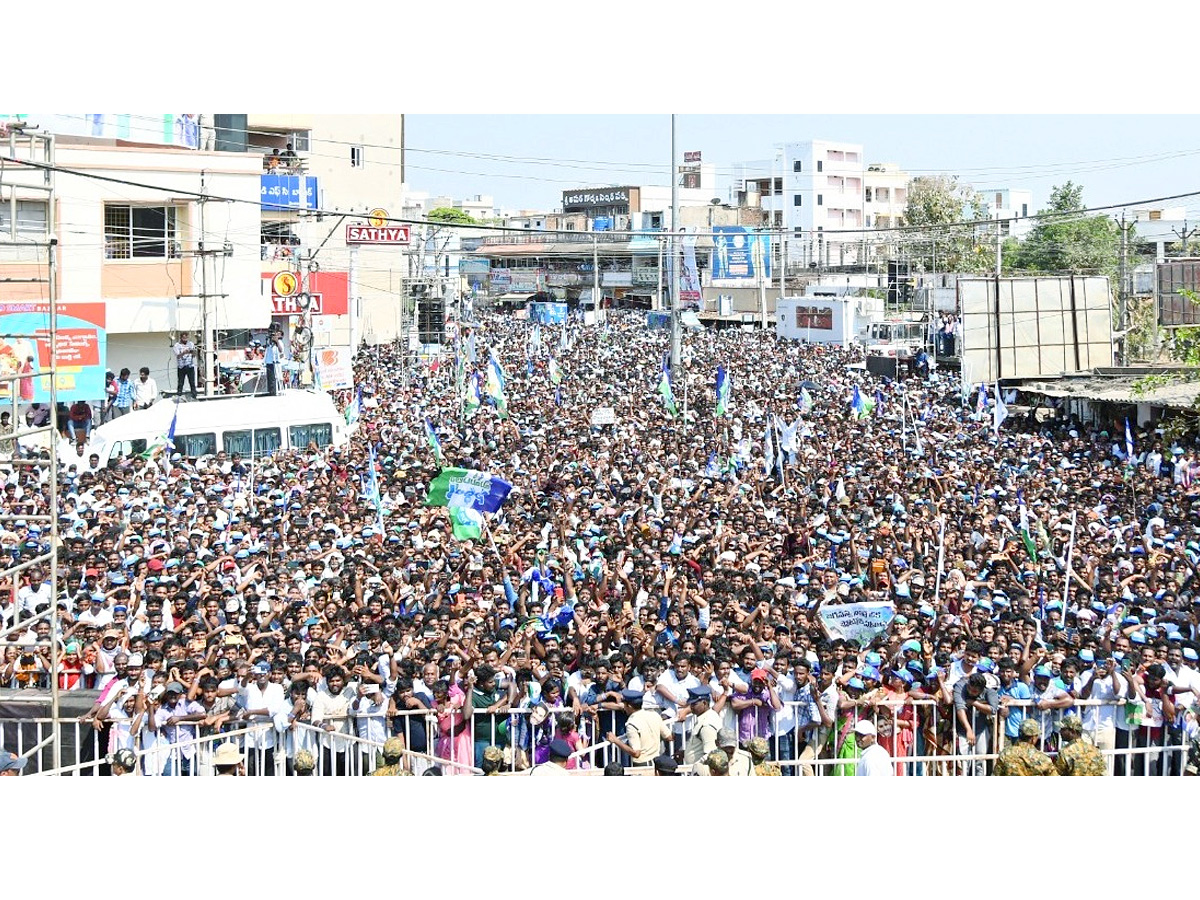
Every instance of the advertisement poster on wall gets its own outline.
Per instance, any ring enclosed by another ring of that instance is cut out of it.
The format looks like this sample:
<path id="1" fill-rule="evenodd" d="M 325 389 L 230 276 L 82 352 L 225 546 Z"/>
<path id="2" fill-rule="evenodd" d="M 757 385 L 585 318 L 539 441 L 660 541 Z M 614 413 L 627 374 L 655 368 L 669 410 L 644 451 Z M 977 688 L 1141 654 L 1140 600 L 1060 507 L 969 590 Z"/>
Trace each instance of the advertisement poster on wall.
<path id="1" fill-rule="evenodd" d="M 712 279 L 745 280 L 757 280 L 761 267 L 763 277 L 769 281 L 771 277 L 770 267 L 769 235 L 755 233 L 742 226 L 713 226 L 714 249 L 712 257 Z"/>
<path id="2" fill-rule="evenodd" d="M 350 347 L 326 347 L 313 350 L 313 358 L 320 389 L 327 391 L 331 390 L 352 389 L 354 385 L 352 362 L 353 354 Z"/>
<path id="3" fill-rule="evenodd" d="M 66 404 L 78 399 L 97 400 L 105 396 L 104 377 L 107 351 L 106 305 L 101 303 L 59 303 L 58 309 L 56 361 L 57 371 L 57 399 Z M 38 336 L 0 341 L 0 376 L 47 369 L 51 367 L 51 351 L 49 337 L 49 303 L 40 302 L 0 302 L 0 334 L 27 334 Z M 10 399 L 15 383 L 21 402 L 47 403 L 50 399 L 50 377 L 44 376 L 0 384 L 0 398 Z"/>

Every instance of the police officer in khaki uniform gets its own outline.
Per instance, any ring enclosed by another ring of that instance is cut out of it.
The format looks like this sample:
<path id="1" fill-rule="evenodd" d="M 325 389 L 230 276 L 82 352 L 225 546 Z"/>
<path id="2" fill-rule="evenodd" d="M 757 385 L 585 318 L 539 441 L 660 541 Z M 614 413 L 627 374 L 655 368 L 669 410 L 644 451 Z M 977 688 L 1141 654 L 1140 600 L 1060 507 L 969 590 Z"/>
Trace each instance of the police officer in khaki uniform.
<path id="1" fill-rule="evenodd" d="M 711 690 L 706 685 L 688 690 L 688 700 L 690 711 L 695 718 L 693 726 L 684 748 L 684 765 L 694 766 L 700 763 L 717 748 L 717 736 L 721 728 L 721 718 L 711 707 Z"/>

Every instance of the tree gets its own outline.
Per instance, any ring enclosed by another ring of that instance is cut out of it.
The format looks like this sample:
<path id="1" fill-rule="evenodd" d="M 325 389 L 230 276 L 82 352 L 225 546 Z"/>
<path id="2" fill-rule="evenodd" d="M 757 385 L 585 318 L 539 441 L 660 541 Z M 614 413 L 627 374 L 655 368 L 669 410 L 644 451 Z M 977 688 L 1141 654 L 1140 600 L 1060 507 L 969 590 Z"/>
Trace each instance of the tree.
<path id="1" fill-rule="evenodd" d="M 425 218 L 430 222 L 440 224 L 422 226 L 423 233 L 418 244 L 420 254 L 415 258 L 410 255 L 410 276 L 423 276 L 430 262 L 434 273 L 440 271 L 442 258 L 454 235 L 453 228 L 442 226 L 471 225 L 478 224 L 477 220 L 463 210 L 451 207 L 439 207 L 430 211 Z"/>
<path id="2" fill-rule="evenodd" d="M 987 256 L 982 227 L 962 224 L 986 219 L 986 208 L 980 195 L 968 185 L 961 184 L 956 176 L 917 176 L 909 185 L 905 220 L 906 226 L 918 226 L 922 230 L 901 232 L 900 239 L 905 256 L 928 272 L 939 271 L 975 272 L 987 270 L 992 257 Z"/>
<path id="3" fill-rule="evenodd" d="M 1012 268 L 1022 273 L 1085 273 L 1105 275 L 1115 279 L 1119 272 L 1120 254 L 1120 228 L 1114 220 L 1104 215 L 1087 216 L 1079 213 L 1085 209 L 1081 186 L 1069 181 L 1052 189 L 1048 205 L 1040 214 L 1047 215 L 1017 247 L 1012 259 Z"/>
<path id="4" fill-rule="evenodd" d="M 478 224 L 474 218 L 463 210 L 451 207 L 438 207 L 428 213 L 426 218 L 430 221 L 448 224 L 460 224 L 471 225 Z"/>

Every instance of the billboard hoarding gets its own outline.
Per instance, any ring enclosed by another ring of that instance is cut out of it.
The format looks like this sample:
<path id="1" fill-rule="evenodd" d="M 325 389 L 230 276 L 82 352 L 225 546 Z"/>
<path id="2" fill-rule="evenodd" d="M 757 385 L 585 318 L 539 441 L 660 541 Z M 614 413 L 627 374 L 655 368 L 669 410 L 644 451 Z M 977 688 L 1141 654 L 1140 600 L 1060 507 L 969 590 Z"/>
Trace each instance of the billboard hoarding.
<path id="1" fill-rule="evenodd" d="M 763 278 L 770 280 L 771 274 L 770 235 L 753 232 L 742 226 L 713 226 L 712 279 L 741 280 L 757 280 L 761 267 Z"/>
<path id="2" fill-rule="evenodd" d="M 962 364 L 972 383 L 993 383 L 999 379 L 1053 377 L 1113 365 L 1112 334 L 1112 301 L 1109 280 L 1101 276 L 1075 276 L 1071 277 L 984 278 L 960 278 L 957 283 L 963 335 Z"/>
<path id="3" fill-rule="evenodd" d="M 57 341 L 54 355 L 57 372 L 57 399 L 67 404 L 77 400 L 99 400 L 105 396 L 105 368 L 107 353 L 106 304 L 100 303 L 58 303 Z M 49 337 L 49 304 L 45 302 L 0 302 L 0 334 L 36 334 L 38 338 L 0 339 L 0 374 L 7 375 L 19 373 L 32 356 L 35 371 L 51 368 L 51 351 Z M 47 403 L 50 399 L 50 376 L 43 376 L 16 383 L 21 401 Z M 12 382 L 0 384 L 0 398 L 11 398 Z"/>
<path id="4" fill-rule="evenodd" d="M 408 245 L 410 241 L 411 233 L 409 225 L 401 225 L 377 227 L 360 225 L 346 225 L 345 243 L 351 244 Z"/>
<path id="5" fill-rule="evenodd" d="M 303 176 L 271 173 L 260 175 L 260 200 L 262 208 L 269 211 L 274 210 L 307 208 L 314 209 L 318 207 L 318 179 L 314 176 Z M 301 202 L 301 191 L 303 185 L 305 201 Z"/>

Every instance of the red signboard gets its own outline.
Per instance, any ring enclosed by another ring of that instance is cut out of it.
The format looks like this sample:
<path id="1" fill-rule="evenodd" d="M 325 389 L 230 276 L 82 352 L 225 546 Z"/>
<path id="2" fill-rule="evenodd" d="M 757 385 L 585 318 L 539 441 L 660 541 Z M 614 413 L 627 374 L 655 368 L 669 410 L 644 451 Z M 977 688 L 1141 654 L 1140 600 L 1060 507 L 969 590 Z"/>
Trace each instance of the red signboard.
<path id="1" fill-rule="evenodd" d="M 314 314 L 331 315 L 346 315 L 349 309 L 348 296 L 348 272 L 311 272 L 304 278 L 304 291 L 312 296 L 311 310 Z M 264 291 L 270 296 L 273 315 L 299 315 L 303 313 L 299 298 L 300 290 L 290 297 L 282 297 L 272 290 L 271 281 L 276 273 L 264 272 L 263 277 L 265 282 Z"/>
<path id="2" fill-rule="evenodd" d="M 409 245 L 411 234 L 410 225 L 395 225 L 380 227 L 350 224 L 346 226 L 346 235 L 345 240 L 347 244 Z"/>
<path id="3" fill-rule="evenodd" d="M 56 363 L 58 367 L 95 366 L 101 365 L 98 335 L 96 329 L 74 328 L 62 328 L 56 332 Z M 37 338 L 39 363 L 42 368 L 50 368 L 49 332 L 45 333 Z"/>

